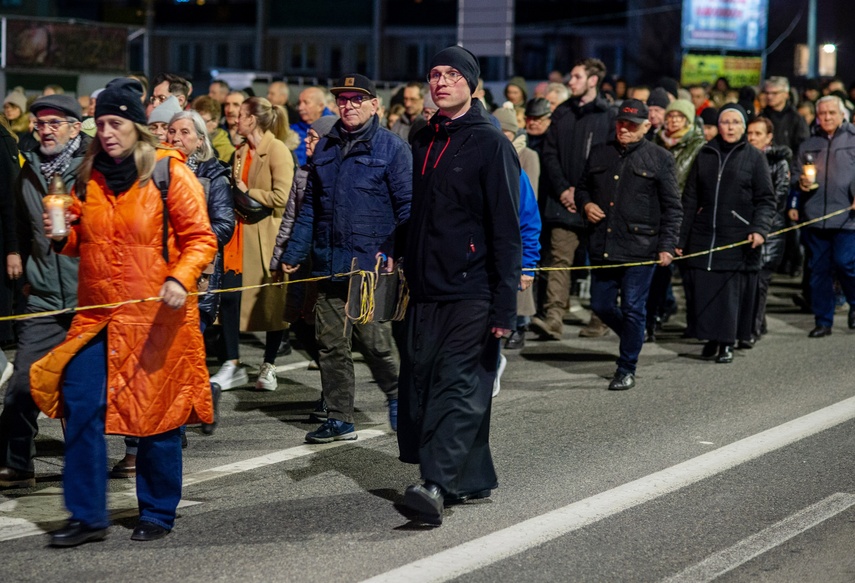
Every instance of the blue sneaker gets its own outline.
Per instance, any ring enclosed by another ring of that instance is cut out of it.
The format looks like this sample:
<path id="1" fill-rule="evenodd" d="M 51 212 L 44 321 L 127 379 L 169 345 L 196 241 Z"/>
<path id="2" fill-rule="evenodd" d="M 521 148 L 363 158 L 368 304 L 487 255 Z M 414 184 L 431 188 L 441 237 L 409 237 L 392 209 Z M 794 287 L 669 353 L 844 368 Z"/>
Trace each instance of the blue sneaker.
<path id="1" fill-rule="evenodd" d="M 397 432 L 398 420 L 398 399 L 389 399 L 387 404 L 389 411 L 389 421 L 393 432 Z"/>
<path id="2" fill-rule="evenodd" d="M 356 440 L 358 436 L 354 428 L 353 424 L 338 420 L 333 419 L 329 419 L 316 430 L 306 434 L 305 439 L 307 443 L 328 443 L 341 440 Z"/>

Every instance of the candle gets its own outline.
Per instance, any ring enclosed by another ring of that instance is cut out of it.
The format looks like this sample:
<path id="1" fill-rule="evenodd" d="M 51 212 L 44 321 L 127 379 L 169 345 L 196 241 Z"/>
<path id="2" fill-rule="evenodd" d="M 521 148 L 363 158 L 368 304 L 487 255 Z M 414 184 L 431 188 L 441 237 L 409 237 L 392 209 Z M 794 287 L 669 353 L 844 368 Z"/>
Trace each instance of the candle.
<path id="1" fill-rule="evenodd" d="M 807 164 L 803 166 L 804 175 L 812 184 L 816 182 L 816 169 L 815 165 L 811 164 Z"/>
<path id="2" fill-rule="evenodd" d="M 51 232 L 47 236 L 68 236 L 68 231 L 65 218 L 66 201 L 65 197 L 57 195 L 49 195 L 44 198 L 44 204 L 48 217 L 52 223 Z"/>

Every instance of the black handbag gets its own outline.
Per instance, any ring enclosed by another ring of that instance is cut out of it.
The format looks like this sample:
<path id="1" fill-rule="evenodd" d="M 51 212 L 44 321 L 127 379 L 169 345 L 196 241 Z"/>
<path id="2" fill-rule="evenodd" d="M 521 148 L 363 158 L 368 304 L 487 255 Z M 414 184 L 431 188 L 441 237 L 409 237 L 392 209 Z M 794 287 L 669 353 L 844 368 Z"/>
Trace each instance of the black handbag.
<path id="1" fill-rule="evenodd" d="M 240 175 L 241 165 L 241 160 L 235 152 L 235 166 L 230 176 L 231 187 L 235 212 L 238 218 L 242 223 L 251 225 L 257 223 L 271 215 L 273 209 L 262 204 L 249 196 L 248 192 L 244 192 L 237 187 L 235 181 L 235 177 Z"/>

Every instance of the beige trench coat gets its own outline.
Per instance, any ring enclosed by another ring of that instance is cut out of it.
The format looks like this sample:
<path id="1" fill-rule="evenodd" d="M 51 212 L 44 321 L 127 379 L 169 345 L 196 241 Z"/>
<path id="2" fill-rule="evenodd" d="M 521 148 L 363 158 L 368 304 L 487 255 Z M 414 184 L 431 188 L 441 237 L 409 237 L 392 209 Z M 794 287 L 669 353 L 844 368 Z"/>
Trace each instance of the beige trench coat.
<path id="1" fill-rule="evenodd" d="M 269 267 L 276 238 L 291 188 L 294 174 L 293 156 L 284 143 L 275 138 L 271 132 L 267 131 L 253 154 L 247 182 L 249 196 L 274 210 L 270 216 L 253 225 L 243 225 L 243 286 L 271 283 L 272 279 Z M 269 331 L 286 329 L 288 325 L 282 318 L 287 294 L 287 285 L 242 291 L 240 331 Z M 238 149 L 235 159 L 245 159 L 248 145 L 244 144 Z"/>

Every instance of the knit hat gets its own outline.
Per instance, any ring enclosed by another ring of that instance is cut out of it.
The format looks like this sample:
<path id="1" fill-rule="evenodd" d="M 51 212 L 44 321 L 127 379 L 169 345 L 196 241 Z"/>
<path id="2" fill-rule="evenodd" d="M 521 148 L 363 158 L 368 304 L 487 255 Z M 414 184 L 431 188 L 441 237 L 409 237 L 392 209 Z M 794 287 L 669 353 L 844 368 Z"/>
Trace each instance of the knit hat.
<path id="1" fill-rule="evenodd" d="M 655 106 L 663 108 L 667 108 L 671 101 L 666 90 L 661 87 L 657 87 L 652 90 L 647 100 L 648 107 Z"/>
<path id="2" fill-rule="evenodd" d="M 452 67 L 461 73 L 466 80 L 471 93 L 475 91 L 480 73 L 480 67 L 477 59 L 474 54 L 462 47 L 458 46 L 451 46 L 440 51 L 432 58 L 429 64 L 429 71 L 438 66 L 448 66 Z"/>
<path id="3" fill-rule="evenodd" d="M 426 92 L 424 98 L 423 109 L 433 110 L 437 110 L 438 107 L 433 100 L 429 92 Z"/>
<path id="4" fill-rule="evenodd" d="M 146 126 L 148 122 L 141 100 L 143 93 L 142 86 L 138 80 L 122 77 L 114 79 L 108 84 L 97 98 L 94 118 L 106 115 L 115 115 Z"/>
<path id="5" fill-rule="evenodd" d="M 148 124 L 161 123 L 169 124 L 175 114 L 180 113 L 182 110 L 177 99 L 174 95 L 170 95 L 166 100 L 152 110 L 148 119 Z M 96 102 L 96 109 L 98 108 L 98 104 L 101 101 Z"/>
<path id="6" fill-rule="evenodd" d="M 21 92 L 16 90 L 12 90 L 6 97 L 4 101 L 4 105 L 8 104 L 12 104 L 16 106 L 20 109 L 22 113 L 27 111 L 27 99 L 25 95 Z"/>
<path id="7" fill-rule="evenodd" d="M 666 115 L 672 111 L 677 111 L 686 117 L 690 125 L 695 121 L 695 107 L 690 101 L 678 99 L 669 104 L 666 108 Z"/>
<path id="8" fill-rule="evenodd" d="M 699 116 L 702 120 L 704 125 L 717 125 L 718 114 L 718 110 L 713 107 L 708 107 L 701 111 Z"/>
<path id="9" fill-rule="evenodd" d="M 519 130 L 516 113 L 513 109 L 501 107 L 493 112 L 493 116 L 499 121 L 501 129 L 504 131 L 515 133 Z"/>
<path id="10" fill-rule="evenodd" d="M 668 77 L 662 77 L 658 82 L 657 86 L 662 88 L 668 93 L 676 98 L 680 89 L 679 84 L 675 79 Z"/>
<path id="11" fill-rule="evenodd" d="M 327 135 L 338 120 L 338 117 L 333 115 L 325 115 L 320 118 L 311 124 L 311 129 L 315 130 L 319 137 L 323 137 Z"/>
<path id="12" fill-rule="evenodd" d="M 718 120 L 720 120 L 723 113 L 729 110 L 734 110 L 740 114 L 742 118 L 743 125 L 747 127 L 747 120 L 748 118 L 745 109 L 741 105 L 732 103 L 728 103 L 722 107 L 719 111 L 718 116 Z"/>
<path id="13" fill-rule="evenodd" d="M 535 98 L 527 102 L 525 109 L 525 113 L 526 117 L 542 117 L 551 114 L 551 110 L 549 102 L 544 98 Z"/>
<path id="14" fill-rule="evenodd" d="M 520 76 L 514 76 L 508 81 L 507 85 L 511 85 L 515 86 L 520 89 L 523 95 L 523 102 L 527 101 L 527 89 L 526 82 L 524 78 Z"/>
<path id="15" fill-rule="evenodd" d="M 36 99 L 30 106 L 29 111 L 34 114 L 38 114 L 38 112 L 44 109 L 52 109 L 63 112 L 66 116 L 75 118 L 79 121 L 82 119 L 81 108 L 77 100 L 70 96 L 65 94 L 55 94 L 48 96 L 43 96 Z"/>
<path id="16" fill-rule="evenodd" d="M 100 95 L 104 90 L 104 88 L 100 88 L 95 90 L 90 94 L 90 99 L 92 99 L 97 100 Z"/>

